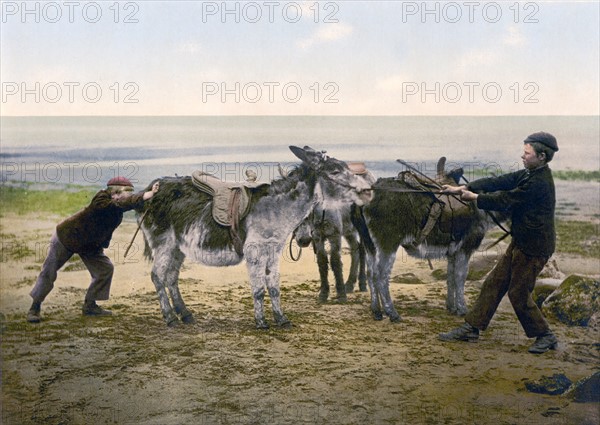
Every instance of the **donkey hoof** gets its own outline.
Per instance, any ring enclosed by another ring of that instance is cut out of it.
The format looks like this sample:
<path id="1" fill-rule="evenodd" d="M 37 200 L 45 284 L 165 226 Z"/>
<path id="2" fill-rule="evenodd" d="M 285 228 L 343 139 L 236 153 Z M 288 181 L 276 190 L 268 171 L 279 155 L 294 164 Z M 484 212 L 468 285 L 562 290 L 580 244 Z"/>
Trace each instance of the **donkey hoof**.
<path id="1" fill-rule="evenodd" d="M 269 328 L 269 326 L 267 322 L 263 320 L 264 321 L 257 322 L 256 324 L 256 328 L 260 330 L 268 330 Z"/>
<path id="2" fill-rule="evenodd" d="M 166 323 L 168 327 L 173 328 L 179 326 L 180 323 L 178 318 L 175 316 L 170 316 L 166 318 L 165 319 Z"/>
<path id="3" fill-rule="evenodd" d="M 185 315 L 182 315 L 181 320 L 183 323 L 188 324 L 195 324 L 196 322 L 196 320 L 192 313 L 189 313 Z"/>
<path id="4" fill-rule="evenodd" d="M 451 307 L 447 307 L 448 312 L 453 315 L 459 316 L 463 316 L 466 315 L 467 311 L 467 310 L 465 307 L 461 308 Z"/>
<path id="5" fill-rule="evenodd" d="M 347 302 L 347 298 L 346 293 L 342 293 L 344 294 L 338 294 L 335 299 L 335 301 L 339 303 L 343 303 Z"/>
<path id="6" fill-rule="evenodd" d="M 398 323 L 402 321 L 401 316 L 397 314 L 395 315 L 390 316 L 390 321 L 393 323 Z"/>
<path id="7" fill-rule="evenodd" d="M 455 309 L 455 314 L 459 316 L 464 316 L 467 314 L 468 310 L 465 306 L 460 306 Z"/>
<path id="8" fill-rule="evenodd" d="M 289 329 L 293 327 L 293 326 L 292 322 L 287 319 L 284 320 L 279 322 L 277 322 L 278 327 L 285 329 Z"/>
<path id="9" fill-rule="evenodd" d="M 329 294 L 327 293 L 322 293 L 322 291 L 319 295 L 319 302 L 322 303 L 326 303 L 328 299 Z"/>
<path id="10" fill-rule="evenodd" d="M 373 312 L 373 316 L 374 320 L 379 321 L 383 320 L 383 314 L 380 312 Z"/>
<path id="11" fill-rule="evenodd" d="M 359 291 L 362 292 L 367 292 L 368 290 L 366 285 L 360 285 L 359 287 Z"/>

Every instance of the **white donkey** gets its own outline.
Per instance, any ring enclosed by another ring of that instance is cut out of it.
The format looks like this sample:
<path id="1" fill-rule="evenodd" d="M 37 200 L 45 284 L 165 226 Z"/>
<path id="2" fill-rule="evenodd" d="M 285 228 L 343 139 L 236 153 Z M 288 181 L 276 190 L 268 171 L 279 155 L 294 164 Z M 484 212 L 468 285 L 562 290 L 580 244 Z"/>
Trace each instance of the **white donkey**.
<path id="1" fill-rule="evenodd" d="M 186 308 L 178 287 L 179 271 L 185 258 L 208 266 L 227 266 L 239 264 L 245 257 L 249 275 L 254 304 L 255 321 L 258 328 L 268 328 L 263 309 L 265 290 L 269 292 L 275 321 L 278 326 L 289 326 L 290 322 L 283 313 L 280 303 L 280 287 L 279 266 L 281 254 L 287 237 L 314 208 L 318 204 L 322 203 L 326 207 L 355 203 L 362 206 L 372 199 L 371 187 L 352 173 L 345 163 L 308 147 L 302 148 L 290 146 L 291 151 L 302 160 L 301 164 L 285 178 L 274 181 L 270 184 L 251 189 L 252 195 L 247 214 L 240 222 L 238 231 L 242 249 L 234 249 L 229 228 L 213 221 L 212 210 L 213 197 L 194 188 L 191 177 L 169 177 L 156 180 L 160 182 L 160 190 L 146 207 L 141 225 L 146 245 L 145 254 L 154 261 L 151 276 L 157 291 L 161 308 L 165 321 L 171 326 L 178 323 L 178 314 L 184 323 L 194 322 L 193 314 Z"/>

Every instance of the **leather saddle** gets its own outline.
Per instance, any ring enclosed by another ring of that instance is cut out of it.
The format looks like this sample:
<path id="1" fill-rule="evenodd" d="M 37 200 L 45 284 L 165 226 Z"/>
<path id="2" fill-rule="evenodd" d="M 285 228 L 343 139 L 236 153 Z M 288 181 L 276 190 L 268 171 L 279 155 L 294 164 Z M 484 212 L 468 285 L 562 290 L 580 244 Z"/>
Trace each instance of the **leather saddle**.
<path id="1" fill-rule="evenodd" d="M 239 224 L 244 217 L 248 214 L 251 200 L 251 189 L 270 185 L 267 183 L 257 182 L 251 179 L 243 182 L 225 182 L 210 174 L 197 170 L 192 173 L 192 182 L 196 188 L 212 197 L 212 214 L 214 221 L 223 226 L 230 228 L 230 235 L 234 248 L 239 255 L 243 255 L 243 243 L 239 235 Z"/>
<path id="2" fill-rule="evenodd" d="M 363 175 L 367 174 L 368 171 L 364 162 L 359 162 L 355 161 L 353 162 L 346 162 L 347 165 L 352 173 L 355 175 L 363 176 Z"/>
<path id="3" fill-rule="evenodd" d="M 429 212 L 426 223 L 413 243 L 414 246 L 421 244 L 426 238 L 437 223 L 441 232 L 451 234 L 453 238 L 458 236 L 462 233 L 467 230 L 476 214 L 474 205 L 470 203 L 460 201 L 458 196 L 453 196 L 435 193 L 439 190 L 440 186 L 445 184 L 456 185 L 464 172 L 462 168 L 454 169 L 445 173 L 445 167 L 446 157 L 441 157 L 438 162 L 437 167 L 437 174 L 434 181 L 429 180 L 411 171 L 404 171 L 399 173 L 397 178 L 411 188 L 420 191 L 427 193 L 429 192 L 434 200 Z"/>

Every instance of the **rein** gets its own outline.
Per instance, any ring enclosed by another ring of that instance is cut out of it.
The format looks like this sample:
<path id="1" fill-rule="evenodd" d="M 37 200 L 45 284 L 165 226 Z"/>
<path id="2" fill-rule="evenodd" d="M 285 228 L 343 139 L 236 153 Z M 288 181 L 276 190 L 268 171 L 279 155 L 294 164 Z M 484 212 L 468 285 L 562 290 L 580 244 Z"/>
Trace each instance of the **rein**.
<path id="1" fill-rule="evenodd" d="M 400 159 L 395 160 L 410 170 L 418 174 L 429 181 L 430 182 L 438 188 L 441 189 L 442 187 L 440 184 L 428 176 L 423 173 L 419 170 L 408 163 Z M 453 194 L 446 194 L 444 195 L 451 196 L 455 199 L 461 203 L 466 206 L 470 206 L 469 205 L 457 196 Z M 433 193 L 433 191 L 429 192 Z"/>
<path id="2" fill-rule="evenodd" d="M 428 190 L 422 189 L 407 189 L 392 187 L 378 186 L 380 187 L 373 187 L 372 190 L 376 190 L 393 192 L 404 193 L 424 193 L 439 194 L 443 194 L 439 191 Z"/>
<path id="3" fill-rule="evenodd" d="M 486 213 L 499 228 L 505 232 L 505 234 L 503 235 L 497 240 L 493 243 L 487 247 L 487 249 L 491 248 L 496 245 L 504 239 L 511 234 L 511 231 L 506 229 L 492 212 L 485 210 Z M 468 184 L 470 183 L 469 182 L 464 176 L 460 177 Z"/>
<path id="4" fill-rule="evenodd" d="M 132 246 L 137 235 L 140 229 L 144 219 L 149 210 L 148 208 L 142 215 L 136 230 L 131 240 L 124 253 L 124 258 L 126 258 L 129 251 Z"/>
<path id="5" fill-rule="evenodd" d="M 302 252 L 302 247 L 298 245 L 299 248 L 298 253 L 298 257 L 294 258 L 293 253 L 292 247 L 292 243 L 296 237 L 296 230 L 294 230 L 292 234 L 292 236 L 289 243 L 289 254 L 292 261 L 297 262 L 301 258 Z"/>

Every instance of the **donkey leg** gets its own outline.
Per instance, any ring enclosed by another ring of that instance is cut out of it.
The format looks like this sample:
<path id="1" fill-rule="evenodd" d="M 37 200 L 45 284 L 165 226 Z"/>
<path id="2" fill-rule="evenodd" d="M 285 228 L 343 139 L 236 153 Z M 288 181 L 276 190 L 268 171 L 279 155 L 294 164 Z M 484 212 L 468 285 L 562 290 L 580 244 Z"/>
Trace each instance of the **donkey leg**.
<path id="1" fill-rule="evenodd" d="M 267 251 L 258 253 L 256 258 L 247 258 L 247 265 L 250 278 L 254 301 L 254 309 L 256 325 L 258 329 L 268 329 L 269 327 L 265 319 L 264 312 L 264 304 L 265 288 L 269 291 L 275 322 L 280 326 L 290 326 L 291 324 L 281 309 L 279 277 L 279 259 L 284 245 L 274 248 L 268 244 L 264 244 L 261 248 Z"/>
<path id="2" fill-rule="evenodd" d="M 266 278 L 265 279 L 266 263 L 261 257 L 260 253 L 258 253 L 256 258 L 247 257 L 247 268 L 250 280 L 251 289 L 253 298 L 255 322 L 258 329 L 268 329 L 269 326 L 265 319 L 264 312 L 264 302 Z"/>
<path id="3" fill-rule="evenodd" d="M 330 247 L 331 267 L 333 272 L 336 285 L 336 300 L 343 302 L 347 300 L 346 291 L 343 276 L 343 264 L 341 258 L 341 236 L 337 236 L 339 237 L 330 238 Z"/>
<path id="4" fill-rule="evenodd" d="M 376 255 L 368 253 L 366 258 L 367 260 L 367 282 L 369 287 L 371 300 L 371 311 L 375 320 L 383 320 L 383 314 L 381 309 L 378 291 L 376 286 L 374 283 L 377 278 Z"/>
<path id="5" fill-rule="evenodd" d="M 464 288 L 468 270 L 470 256 L 471 255 L 459 249 L 449 260 L 449 265 L 451 261 L 453 264 L 452 292 L 454 293 L 453 302 L 452 306 L 447 304 L 448 309 L 452 313 L 463 317 L 467 312 Z M 448 283 L 449 287 L 448 292 L 451 292 L 450 285 L 450 266 L 449 266 L 448 275 Z"/>
<path id="6" fill-rule="evenodd" d="M 367 281 L 365 269 L 366 267 L 366 254 L 364 244 L 359 243 L 358 249 L 359 269 L 359 274 L 358 278 L 359 284 L 359 289 L 362 293 L 367 291 L 367 285 L 366 281 Z"/>
<path id="7" fill-rule="evenodd" d="M 151 274 L 151 278 L 155 286 L 159 300 L 159 302 L 164 319 L 168 326 L 176 326 L 179 321 L 171 306 L 165 285 L 168 279 L 169 268 L 170 264 L 170 253 L 165 250 L 161 252 L 155 252 L 153 256 L 154 258 L 154 262 Z"/>
<path id="8" fill-rule="evenodd" d="M 314 238 L 313 243 L 315 248 L 320 278 L 320 283 L 319 302 L 326 302 L 329 296 L 330 289 L 328 279 L 329 264 L 327 254 L 325 247 L 324 242 L 321 238 L 318 239 Z"/>
<path id="9" fill-rule="evenodd" d="M 455 271 L 456 262 L 455 259 L 455 253 L 447 255 L 447 287 L 446 308 L 451 314 L 455 314 L 456 296 Z"/>
<path id="10" fill-rule="evenodd" d="M 281 307 L 281 299 L 279 266 L 280 250 L 273 259 L 267 266 L 266 275 L 266 284 L 270 299 L 271 299 L 272 309 L 276 324 L 281 327 L 291 327 L 292 325 L 289 319 L 285 315 Z"/>
<path id="11" fill-rule="evenodd" d="M 347 293 L 354 291 L 354 286 L 357 280 L 358 271 L 360 262 L 359 244 L 357 239 L 352 235 L 350 236 L 346 236 L 346 240 L 349 246 L 350 250 L 351 261 L 348 279 L 345 284 L 345 288 Z M 363 281 L 363 284 L 366 284 L 366 281 Z M 364 275 L 364 268 L 363 273 Z"/>
<path id="12" fill-rule="evenodd" d="M 191 311 L 188 310 L 184 302 L 179 289 L 178 282 L 180 269 L 185 257 L 180 250 L 176 250 L 171 257 L 171 264 L 167 276 L 167 284 L 170 294 L 175 312 L 175 313 L 179 315 L 184 323 L 189 324 L 195 323 L 194 317 Z"/>
<path id="13" fill-rule="evenodd" d="M 379 251 L 379 255 L 377 267 L 378 271 L 378 275 L 374 283 L 380 296 L 382 305 L 385 313 L 390 319 L 393 322 L 398 322 L 402 319 L 394 307 L 389 290 L 389 278 L 396 256 L 396 252 L 386 253 L 382 251 Z"/>

